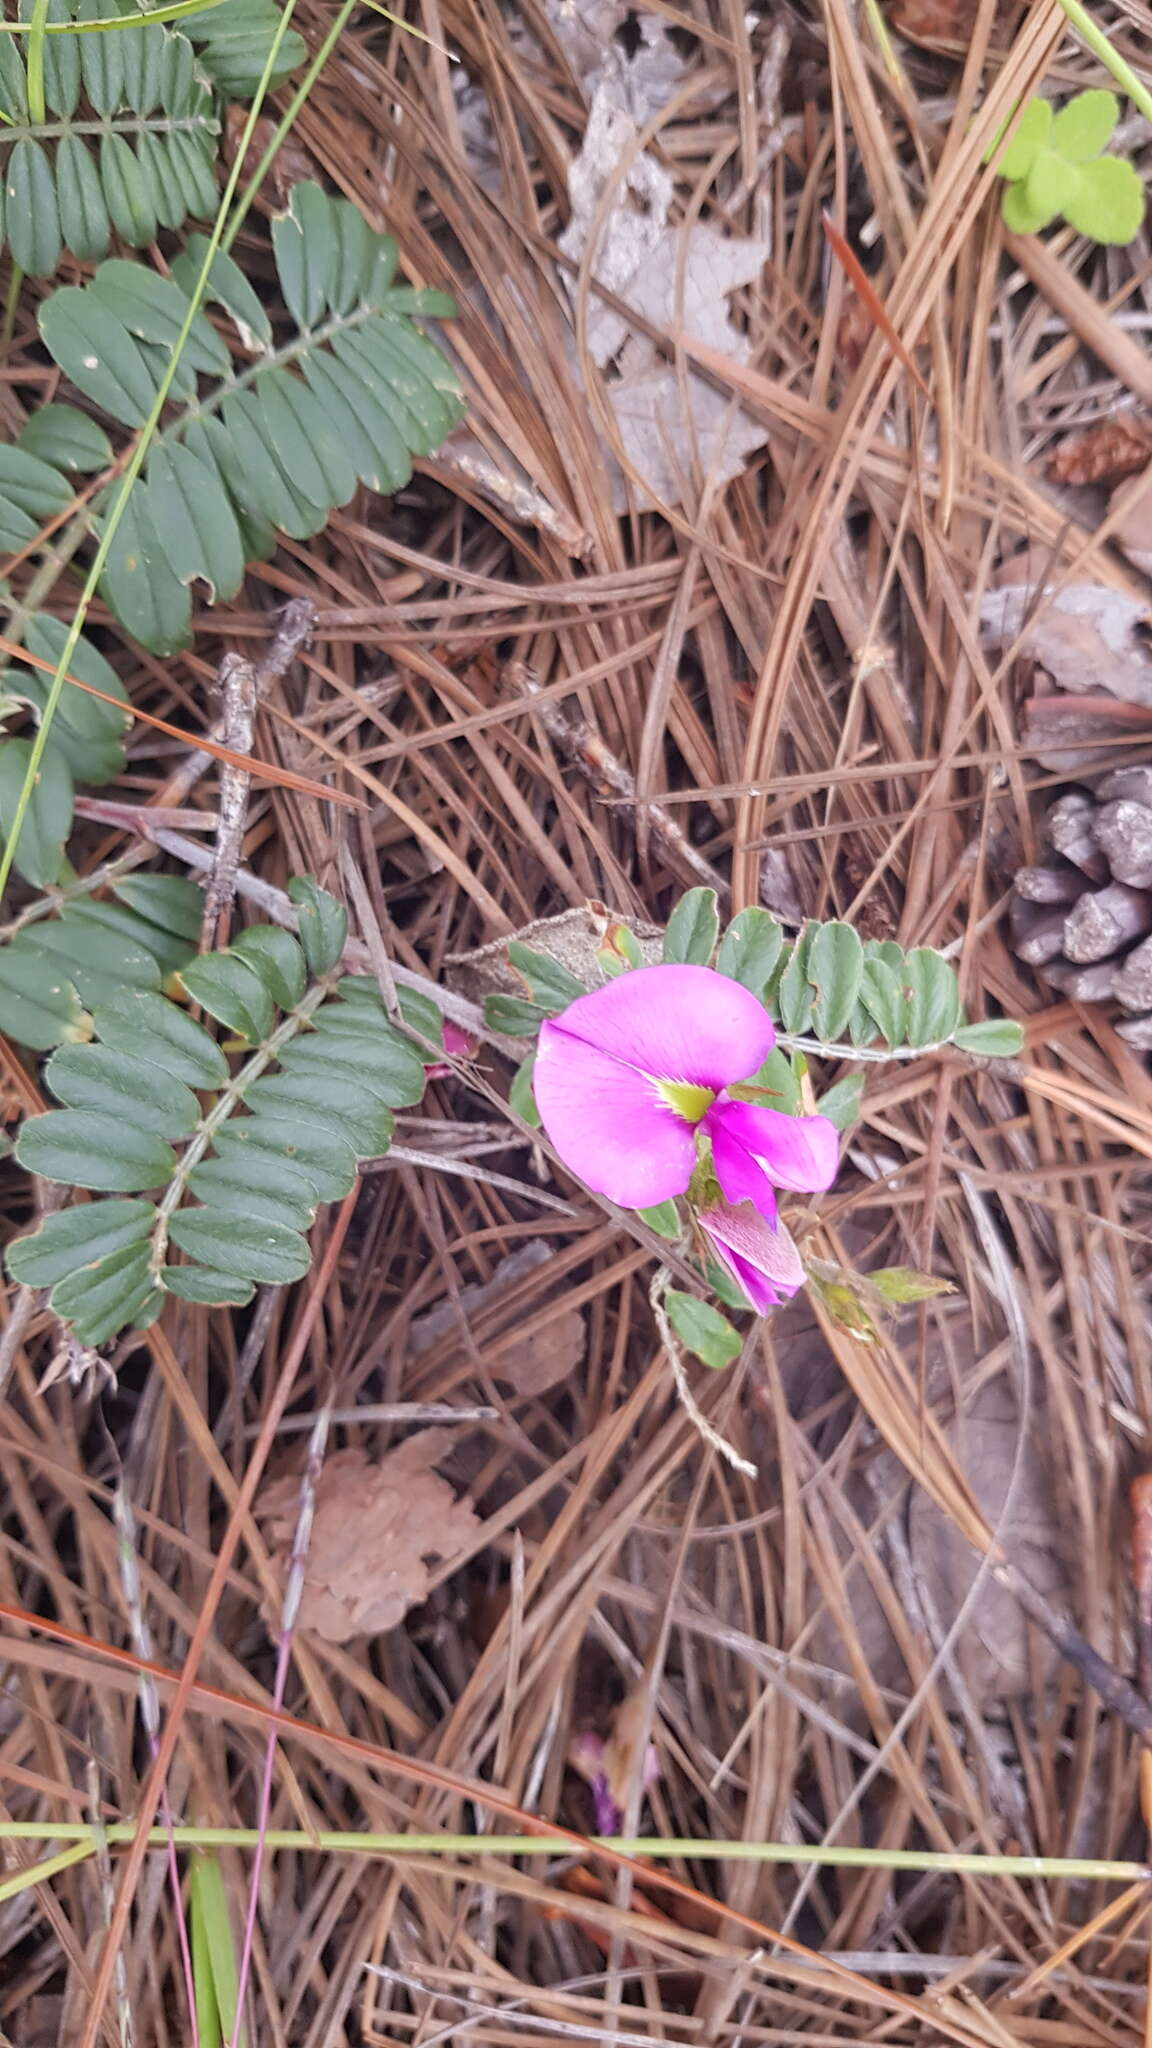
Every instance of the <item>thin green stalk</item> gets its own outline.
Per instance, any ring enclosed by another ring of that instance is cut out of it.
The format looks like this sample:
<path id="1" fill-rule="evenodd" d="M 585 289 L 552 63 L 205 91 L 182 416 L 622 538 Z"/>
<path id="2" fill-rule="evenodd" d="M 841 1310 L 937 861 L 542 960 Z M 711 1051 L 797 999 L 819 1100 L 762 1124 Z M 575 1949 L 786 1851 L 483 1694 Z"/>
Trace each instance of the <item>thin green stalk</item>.
<path id="1" fill-rule="evenodd" d="M 1152 1879 L 1152 1865 L 1130 1861 L 936 1851 L 909 1851 L 836 1845 L 679 1838 L 629 1838 L 593 1836 L 580 1847 L 655 1860 L 724 1861 L 997 1877 L 1144 1882 Z M 150 1829 L 148 1846 L 209 1849 L 226 1848 L 254 1849 L 260 1840 L 270 1849 L 383 1856 L 571 1856 L 574 1844 L 566 1837 L 522 1835 L 383 1834 L 295 1829 L 177 1826 Z M 0 1822 L 0 1841 L 61 1841 L 96 1849 L 96 1833 L 87 1822 Z M 130 1843 L 136 1836 L 134 1823 L 108 1823 L 100 1832 L 108 1845 Z M 22 1876 L 39 1879 L 48 1866 L 40 1865 Z"/>
<path id="2" fill-rule="evenodd" d="M 157 428 L 190 333 L 201 305 L 213 261 L 221 243 L 224 229 L 280 49 L 295 9 L 295 0 L 289 0 L 281 14 L 249 112 L 207 244 L 201 268 L 169 362 L 121 480 L 121 484 L 88 572 L 50 685 L 15 812 L 0 861 L 0 898 L 6 889 L 22 829 L 54 719 L 82 630 L 119 526 Z M 342 19 L 355 0 L 350 0 L 338 19 Z"/>
<path id="3" fill-rule="evenodd" d="M 1107 35 L 1096 23 L 1080 0 L 1058 0 L 1071 26 L 1102 63 L 1116 82 L 1147 119 L 1152 123 L 1152 93 L 1113 45 Z"/>
<path id="4" fill-rule="evenodd" d="M 24 1892 L 33 1885 L 47 1881 L 63 1871 L 95 1856 L 99 1845 L 95 1835 L 95 1831 L 91 1831 L 91 1838 L 35 1865 L 16 1872 L 0 1881 L 0 1904 Z"/>

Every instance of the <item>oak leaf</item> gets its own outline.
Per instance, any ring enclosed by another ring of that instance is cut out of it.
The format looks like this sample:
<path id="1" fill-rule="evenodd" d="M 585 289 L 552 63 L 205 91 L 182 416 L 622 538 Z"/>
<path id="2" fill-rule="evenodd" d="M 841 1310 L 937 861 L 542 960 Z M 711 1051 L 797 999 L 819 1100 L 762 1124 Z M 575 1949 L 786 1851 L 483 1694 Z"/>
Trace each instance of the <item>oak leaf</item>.
<path id="1" fill-rule="evenodd" d="M 358 1448 L 338 1452 L 327 1460 L 316 1483 L 312 1529 L 305 1562 L 299 1626 L 337 1644 L 394 1628 L 411 1608 L 427 1599 L 433 1583 L 432 1565 L 447 1563 L 467 1550 L 481 1524 L 467 1500 L 457 1498 L 451 1485 L 433 1469 L 455 1443 L 448 1429 L 428 1429 L 405 1440 L 376 1463 Z M 301 1481 L 297 1475 L 276 1481 L 265 1490 L 255 1508 L 273 1547 L 273 1565 L 283 1583 L 287 1578 L 300 1503 Z"/>

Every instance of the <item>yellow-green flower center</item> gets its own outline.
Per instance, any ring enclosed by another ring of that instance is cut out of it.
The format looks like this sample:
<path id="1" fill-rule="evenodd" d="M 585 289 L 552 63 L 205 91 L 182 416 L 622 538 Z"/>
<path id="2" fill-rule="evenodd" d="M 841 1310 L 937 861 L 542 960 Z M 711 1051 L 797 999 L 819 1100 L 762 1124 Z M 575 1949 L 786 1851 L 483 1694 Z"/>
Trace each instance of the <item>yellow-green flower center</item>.
<path id="1" fill-rule="evenodd" d="M 692 1125 L 698 1124 L 716 1099 L 715 1091 L 699 1085 L 664 1079 L 654 1079 L 654 1084 L 659 1095 L 678 1117 Z"/>

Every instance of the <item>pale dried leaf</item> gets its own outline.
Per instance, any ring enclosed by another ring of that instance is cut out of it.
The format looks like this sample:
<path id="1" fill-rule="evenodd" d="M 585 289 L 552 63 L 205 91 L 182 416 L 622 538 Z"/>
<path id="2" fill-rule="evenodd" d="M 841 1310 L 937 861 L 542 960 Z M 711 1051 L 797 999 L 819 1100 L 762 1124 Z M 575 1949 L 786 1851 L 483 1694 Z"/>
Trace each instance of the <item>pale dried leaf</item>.
<path id="1" fill-rule="evenodd" d="M 376 1463 L 358 1448 L 338 1452 L 327 1460 L 316 1483 L 314 1512 L 298 1625 L 336 1644 L 387 1631 L 427 1597 L 432 1585 L 431 1565 L 450 1561 L 469 1546 L 481 1524 L 467 1500 L 458 1500 L 451 1485 L 431 1468 L 454 1446 L 449 1430 L 429 1429 L 407 1439 Z M 300 1503 L 301 1479 L 294 1475 L 266 1487 L 255 1509 L 273 1548 L 273 1565 L 282 1581 L 286 1580 Z"/>
<path id="2" fill-rule="evenodd" d="M 499 1382 L 512 1386 L 517 1394 L 528 1396 L 540 1395 L 566 1379 L 585 1356 L 585 1320 L 577 1309 L 558 1307 L 555 1317 L 533 1338 L 495 1345 L 490 1370 Z M 493 1306 L 527 1275 L 549 1265 L 554 1251 L 543 1239 L 531 1239 L 500 1262 L 488 1282 L 471 1284 L 412 1322 L 409 1338 L 411 1352 L 419 1357 Z M 544 1304 L 546 1290 L 533 1298 L 533 1312 Z"/>
<path id="3" fill-rule="evenodd" d="M 666 105 L 683 82 L 689 65 L 660 17 L 632 11 L 625 0 L 544 0 L 544 11 L 559 44 L 586 96 L 591 96 L 607 69 L 613 72 L 623 104 L 641 126 Z M 630 53 L 616 37 L 626 25 L 633 45 Z"/>
<path id="4" fill-rule="evenodd" d="M 989 591 L 982 604 L 981 617 L 986 639 L 1000 647 L 1020 640 L 1020 650 L 1047 670 L 1058 687 L 1081 694 L 1100 689 L 1127 702 L 1152 705 L 1152 656 L 1142 631 L 1149 619 L 1147 603 L 1119 590 L 1095 584 L 1072 584 L 1060 589 L 1021 582 Z"/>
<path id="5" fill-rule="evenodd" d="M 645 964 L 655 964 L 662 957 L 663 929 L 623 916 L 594 901 L 549 918 L 535 920 L 515 932 L 465 953 L 446 955 L 447 983 L 455 991 L 479 1002 L 489 994 L 525 995 L 524 982 L 508 961 L 507 947 L 511 939 L 548 956 L 566 968 L 587 987 L 602 985 L 608 979 L 597 957 L 613 924 L 625 924 L 636 940 Z"/>
<path id="6" fill-rule="evenodd" d="M 682 335 L 739 362 L 748 361 L 751 345 L 730 318 L 728 295 L 757 279 L 769 252 L 765 243 L 727 236 L 709 224 L 698 224 L 685 234 L 671 220 L 674 180 L 649 152 L 633 153 L 639 125 L 625 103 L 617 73 L 607 65 L 593 96 L 583 145 L 568 174 L 572 217 L 559 243 L 565 254 L 580 262 L 593 232 L 592 274 L 647 321 L 667 335 Z M 749 454 L 764 443 L 767 430 L 693 373 L 667 364 L 653 342 L 592 296 L 587 307 L 586 344 L 594 363 L 610 373 L 604 389 L 616 418 L 626 459 L 643 483 L 632 487 L 622 474 L 613 478 L 614 502 L 621 512 L 635 499 L 642 508 L 656 501 L 682 503 L 698 470 L 718 484 L 739 474 Z M 610 191 L 608 215 L 599 221 L 598 210 Z"/>

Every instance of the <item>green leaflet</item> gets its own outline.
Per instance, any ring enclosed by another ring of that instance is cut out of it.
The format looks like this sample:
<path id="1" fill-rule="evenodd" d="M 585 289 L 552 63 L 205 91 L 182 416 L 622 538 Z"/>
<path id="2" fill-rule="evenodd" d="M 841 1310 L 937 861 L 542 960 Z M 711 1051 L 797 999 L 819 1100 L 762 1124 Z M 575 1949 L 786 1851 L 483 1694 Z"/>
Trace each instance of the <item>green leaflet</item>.
<path id="1" fill-rule="evenodd" d="M 782 925 L 763 908 L 752 906 L 738 914 L 729 926 L 720 945 L 716 961 L 718 971 L 737 981 L 761 997 L 782 950 L 784 935 Z"/>
<path id="2" fill-rule="evenodd" d="M 855 930 L 844 922 L 829 922 L 818 926 L 813 933 L 807 956 L 807 974 L 815 992 L 812 1004 L 811 1028 L 816 1036 L 830 1043 L 840 1039 L 847 1029 L 861 991 L 864 967 L 863 946 Z"/>
<path id="3" fill-rule="evenodd" d="M 320 888 L 311 876 L 304 875 L 290 880 L 287 893 L 298 909 L 298 934 L 309 972 L 316 977 L 330 973 L 341 960 L 347 938 L 347 915 L 342 905 Z"/>
<path id="4" fill-rule="evenodd" d="M 564 966 L 549 955 L 532 950 L 519 941 L 509 940 L 506 951 L 509 962 L 526 985 L 532 1003 L 550 1014 L 559 1014 L 574 1000 L 586 992 L 584 985 Z"/>
<path id="5" fill-rule="evenodd" d="M 225 0 L 223 4 L 203 13 L 182 17 L 180 28 L 196 46 L 199 63 L 223 93 L 235 99 L 251 98 L 263 79 L 267 56 L 279 25 L 280 11 L 274 0 Z M 307 46 L 295 30 L 289 29 L 282 39 L 269 81 L 273 89 L 283 83 L 307 56 Z"/>
<path id="6" fill-rule="evenodd" d="M 8 1270 L 30 1284 L 51 1286 L 53 1307 L 89 1343 L 101 1342 L 134 1320 L 152 1318 L 168 1293 L 196 1303 L 242 1304 L 257 1285 L 284 1284 L 303 1277 L 311 1261 L 306 1235 L 319 1204 L 340 1199 L 354 1187 L 359 1161 L 388 1150 L 394 1109 L 420 1100 L 425 1070 L 417 1050 L 386 1016 L 375 987 L 354 976 L 338 983 L 345 930 L 344 912 L 306 877 L 294 886 L 314 959 L 330 963 L 311 981 L 303 944 L 276 926 L 252 926 L 229 949 L 188 960 L 180 972 L 189 995 L 227 1031 L 246 1038 L 234 1068 L 211 1032 L 155 987 L 122 988 L 77 1023 L 47 1066 L 44 1083 L 64 1106 L 28 1120 L 20 1131 L 16 1154 L 27 1168 L 62 1183 L 117 1197 L 153 1192 L 151 1201 L 94 1202 L 55 1214 L 12 1247 Z M 111 920 L 110 938 L 119 937 L 118 923 L 160 931 L 147 915 L 184 923 L 192 940 L 192 905 L 171 891 L 172 877 L 135 877 L 125 881 L 126 902 L 82 906 Z"/>
<path id="7" fill-rule="evenodd" d="M 73 787 L 71 774 L 63 754 L 50 747 L 43 756 L 15 850 L 15 866 L 35 888 L 49 888 L 58 881 L 73 814 Z M 8 838 L 31 758 L 32 741 L 16 738 L 0 743 L 0 833 Z"/>
<path id="8" fill-rule="evenodd" d="M 125 710 L 66 683 L 53 720 L 49 748 L 61 752 L 75 780 L 100 785 L 124 771 L 124 741 L 130 725 L 125 688 L 110 664 L 85 636 L 80 636 L 69 662 L 70 674 L 125 705 Z M 65 623 L 48 614 L 34 614 L 26 621 L 23 639 L 29 653 L 55 667 L 68 637 Z M 51 671 L 20 666 L 4 672 L 4 690 L 30 704 L 38 713 L 42 711 L 50 689 Z"/>
<path id="9" fill-rule="evenodd" d="M 663 957 L 665 962 L 708 965 L 715 949 L 719 930 L 716 892 L 709 887 L 691 889 L 683 896 L 670 917 L 664 938 Z"/>
<path id="10" fill-rule="evenodd" d="M 739 1356 L 742 1340 L 738 1332 L 711 1304 L 678 1290 L 669 1289 L 664 1296 L 664 1306 L 669 1322 L 685 1348 L 707 1366 L 715 1370 L 725 1369 Z"/>

